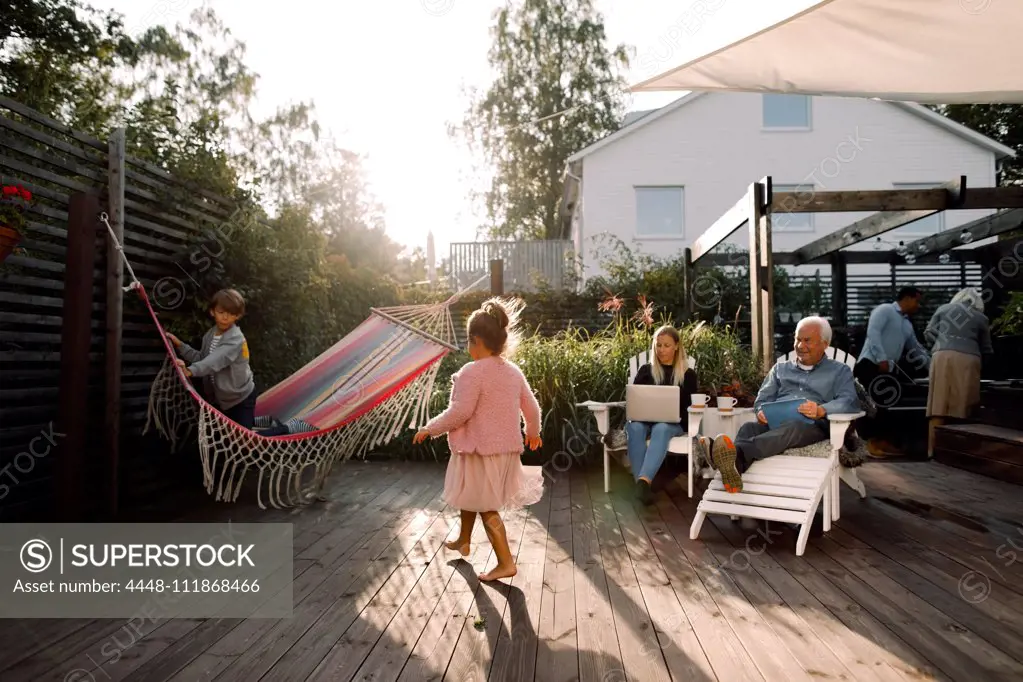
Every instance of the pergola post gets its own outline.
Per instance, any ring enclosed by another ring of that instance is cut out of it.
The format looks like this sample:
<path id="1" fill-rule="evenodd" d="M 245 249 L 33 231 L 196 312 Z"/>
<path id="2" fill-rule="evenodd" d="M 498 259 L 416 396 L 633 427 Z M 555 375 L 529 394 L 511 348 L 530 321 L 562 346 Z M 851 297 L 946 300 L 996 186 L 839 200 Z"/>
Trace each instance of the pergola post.
<path id="1" fill-rule="evenodd" d="M 772 182 L 769 176 L 750 186 L 748 197 L 750 248 L 750 271 L 751 337 L 754 353 L 761 358 L 766 372 L 774 363 L 774 326 L 773 263 L 770 208 L 772 189 Z"/>
<path id="2" fill-rule="evenodd" d="M 693 305 L 692 289 L 695 279 L 694 267 L 692 257 L 692 249 L 688 247 L 684 249 L 683 271 L 683 281 L 687 294 L 684 300 L 684 319 L 687 323 L 692 320 L 694 312 Z"/>
<path id="3" fill-rule="evenodd" d="M 847 316 L 847 264 L 844 252 L 835 252 L 830 255 L 831 263 L 831 316 L 835 327 L 846 327 L 848 323 Z"/>
<path id="4" fill-rule="evenodd" d="M 759 217 L 761 252 L 760 264 L 761 270 L 762 321 L 764 370 L 768 372 L 774 364 L 776 352 L 775 345 L 775 305 L 773 268 L 774 264 L 772 226 L 772 218 L 770 208 L 772 193 L 771 181 L 769 176 L 763 186 L 767 210 Z"/>

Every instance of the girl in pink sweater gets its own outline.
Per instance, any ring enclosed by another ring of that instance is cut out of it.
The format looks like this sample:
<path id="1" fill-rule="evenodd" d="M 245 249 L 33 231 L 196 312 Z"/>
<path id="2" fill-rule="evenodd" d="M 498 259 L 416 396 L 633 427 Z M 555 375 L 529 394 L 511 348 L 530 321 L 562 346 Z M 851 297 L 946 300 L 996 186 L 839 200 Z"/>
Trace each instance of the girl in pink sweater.
<path id="1" fill-rule="evenodd" d="M 521 369 L 507 359 L 516 344 L 515 320 L 521 308 L 492 297 L 470 315 L 468 322 L 468 349 L 472 360 L 452 376 L 452 387 L 449 407 L 426 424 L 414 437 L 415 443 L 447 433 L 451 454 L 446 473 L 443 498 L 446 503 L 461 510 L 460 534 L 456 540 L 445 543 L 449 549 L 468 555 L 477 512 L 482 515 L 484 526 L 498 560 L 494 569 L 479 576 L 480 580 L 488 581 L 515 576 L 516 569 L 499 512 L 533 504 L 539 501 L 543 492 L 542 467 L 523 467 L 520 457 L 524 449 L 520 412 L 525 418 L 525 442 L 533 451 L 541 446 L 540 431 L 541 409 Z"/>

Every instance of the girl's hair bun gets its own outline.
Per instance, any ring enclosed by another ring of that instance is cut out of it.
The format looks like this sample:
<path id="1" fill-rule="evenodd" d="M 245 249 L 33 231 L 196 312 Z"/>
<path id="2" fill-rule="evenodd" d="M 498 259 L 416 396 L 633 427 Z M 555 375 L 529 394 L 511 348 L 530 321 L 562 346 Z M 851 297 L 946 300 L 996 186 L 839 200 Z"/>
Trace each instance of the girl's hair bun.
<path id="1" fill-rule="evenodd" d="M 482 309 L 484 313 L 494 318 L 501 329 L 506 329 L 509 325 L 509 317 L 507 312 L 503 306 L 496 300 L 489 300 L 483 304 Z"/>
<path id="2" fill-rule="evenodd" d="M 479 308 L 470 315 L 467 325 L 467 332 L 470 337 L 477 337 L 494 353 L 505 355 L 513 354 L 520 338 L 516 328 L 519 317 L 525 303 L 520 299 L 501 299 L 496 297 L 485 300 Z"/>

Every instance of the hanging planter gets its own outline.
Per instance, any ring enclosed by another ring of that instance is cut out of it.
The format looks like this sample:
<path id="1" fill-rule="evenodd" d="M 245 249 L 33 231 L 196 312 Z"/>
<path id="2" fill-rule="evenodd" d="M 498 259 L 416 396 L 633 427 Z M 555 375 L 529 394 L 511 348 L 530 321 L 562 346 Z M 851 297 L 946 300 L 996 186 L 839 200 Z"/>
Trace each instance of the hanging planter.
<path id="1" fill-rule="evenodd" d="M 0 262 L 4 261 L 13 251 L 20 242 L 23 236 L 25 223 L 24 212 L 32 198 L 31 192 L 19 186 L 3 186 L 0 196 Z"/>

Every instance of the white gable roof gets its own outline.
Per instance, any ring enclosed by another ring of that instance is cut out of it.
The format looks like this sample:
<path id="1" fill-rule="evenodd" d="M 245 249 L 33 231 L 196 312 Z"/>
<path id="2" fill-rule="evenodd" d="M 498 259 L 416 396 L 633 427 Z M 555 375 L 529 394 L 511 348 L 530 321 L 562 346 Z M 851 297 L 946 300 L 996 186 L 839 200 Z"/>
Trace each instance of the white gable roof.
<path id="1" fill-rule="evenodd" d="M 994 153 L 996 158 L 1013 157 L 1017 154 L 1013 149 L 952 120 L 924 106 L 911 102 L 878 101 L 877 103 L 897 107 L 933 124 L 937 125 L 962 138 Z M 689 93 L 661 108 L 650 112 L 635 112 L 639 115 L 631 119 L 628 114 L 625 118 L 625 124 L 620 129 L 570 156 L 566 162 L 571 163 L 576 162 L 598 150 L 623 138 L 641 128 L 657 121 L 700 97 L 713 96 L 714 93 L 702 91 Z"/>

